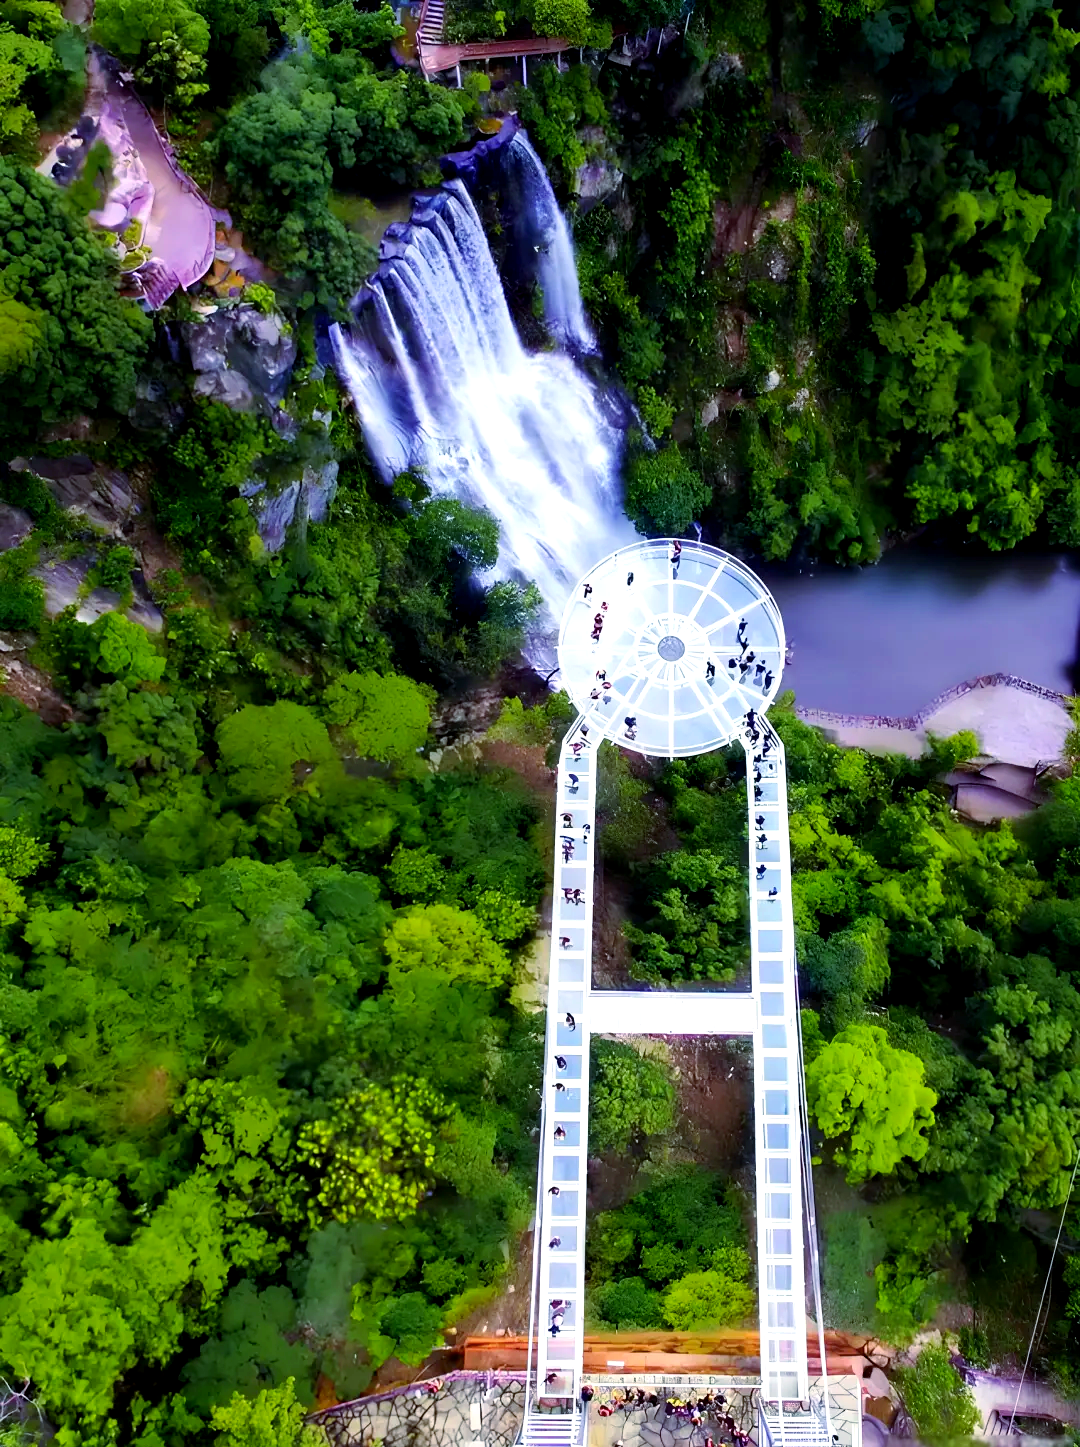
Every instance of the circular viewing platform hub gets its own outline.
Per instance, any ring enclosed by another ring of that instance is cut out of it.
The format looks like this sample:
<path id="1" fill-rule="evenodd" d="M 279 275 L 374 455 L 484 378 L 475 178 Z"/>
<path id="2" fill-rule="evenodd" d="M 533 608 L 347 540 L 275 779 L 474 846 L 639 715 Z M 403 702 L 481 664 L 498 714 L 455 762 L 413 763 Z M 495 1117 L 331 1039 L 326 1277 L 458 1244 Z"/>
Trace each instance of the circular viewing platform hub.
<path id="1" fill-rule="evenodd" d="M 753 572 L 732 555 L 700 542 L 652 540 L 622 548 L 601 561 L 583 578 L 564 613 L 558 642 L 562 680 L 591 732 L 646 755 L 671 758 L 711 752 L 743 736 L 746 714 L 765 710 L 778 692 L 786 648 L 782 619 L 774 599 Z"/>

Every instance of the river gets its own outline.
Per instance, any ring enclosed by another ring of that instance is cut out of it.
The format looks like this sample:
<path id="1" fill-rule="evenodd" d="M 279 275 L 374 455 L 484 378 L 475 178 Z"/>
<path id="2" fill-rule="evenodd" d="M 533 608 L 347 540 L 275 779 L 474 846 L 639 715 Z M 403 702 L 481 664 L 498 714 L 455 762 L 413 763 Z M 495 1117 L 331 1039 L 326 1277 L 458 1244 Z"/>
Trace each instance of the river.
<path id="1" fill-rule="evenodd" d="M 907 548 L 889 551 L 878 565 L 860 569 L 820 569 L 801 573 L 766 567 L 758 570 L 778 601 L 795 654 L 783 677 L 801 706 L 846 713 L 909 715 L 954 684 L 987 673 L 1004 672 L 1071 694 L 1080 622 L 1080 567 L 1066 555 L 959 556 Z"/>

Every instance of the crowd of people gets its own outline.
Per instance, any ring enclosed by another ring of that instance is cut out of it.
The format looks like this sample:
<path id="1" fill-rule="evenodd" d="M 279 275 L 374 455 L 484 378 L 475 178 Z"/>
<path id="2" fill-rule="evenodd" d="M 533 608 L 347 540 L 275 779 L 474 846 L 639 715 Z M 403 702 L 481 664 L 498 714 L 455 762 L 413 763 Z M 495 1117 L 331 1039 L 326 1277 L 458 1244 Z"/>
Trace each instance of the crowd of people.
<path id="1" fill-rule="evenodd" d="M 623 1413 L 645 1412 L 648 1418 L 661 1428 L 690 1427 L 690 1433 L 682 1432 L 678 1436 L 701 1447 L 750 1447 L 751 1437 L 736 1417 L 732 1404 L 722 1391 L 693 1392 L 686 1398 L 662 1394 L 655 1389 L 639 1387 L 635 1389 L 628 1388 L 606 1391 L 595 1409 L 597 1416 L 604 1418 Z M 587 1403 L 593 1398 L 595 1389 L 587 1385 L 581 1389 L 583 1401 Z M 621 1438 L 612 1447 L 623 1447 Z"/>

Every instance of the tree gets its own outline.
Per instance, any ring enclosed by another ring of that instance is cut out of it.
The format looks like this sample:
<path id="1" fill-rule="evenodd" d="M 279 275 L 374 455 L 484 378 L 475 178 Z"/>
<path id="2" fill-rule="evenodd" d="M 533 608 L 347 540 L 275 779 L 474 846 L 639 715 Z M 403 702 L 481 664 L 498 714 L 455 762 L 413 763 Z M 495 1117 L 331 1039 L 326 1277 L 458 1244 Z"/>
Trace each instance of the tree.
<path id="1" fill-rule="evenodd" d="M 25 879 L 35 874 L 50 857 L 50 848 L 18 825 L 12 826 L 0 825 L 0 872 L 12 879 Z"/>
<path id="2" fill-rule="evenodd" d="M 597 1279 L 638 1274 L 654 1285 L 664 1286 L 683 1276 L 716 1268 L 720 1263 L 734 1268 L 726 1273 L 742 1280 L 749 1272 L 741 1203 L 734 1189 L 706 1171 L 682 1168 L 669 1174 L 657 1184 L 640 1193 L 617 1210 L 597 1214 L 590 1232 L 590 1263 Z"/>
<path id="3" fill-rule="evenodd" d="M 36 36 L 24 35 L 6 27 L 0 31 L 0 148 L 6 150 L 24 139 L 32 139 L 36 131 L 33 112 L 25 100 L 25 91 L 31 76 L 46 74 L 58 68 L 58 58 L 52 46 Z M 4 321 L 19 320 L 10 313 L 5 318 L 0 301 L 0 337 L 3 337 Z M 5 341 L 0 340 L 0 376 L 3 372 Z"/>
<path id="4" fill-rule="evenodd" d="M 129 620 L 119 612 L 108 612 L 90 626 L 87 638 L 89 658 L 101 673 L 112 676 L 131 686 L 146 682 L 157 682 L 164 672 L 165 661 L 145 629 Z"/>
<path id="5" fill-rule="evenodd" d="M 539 34 L 545 36 L 555 36 L 566 39 L 570 45 L 581 46 L 588 44 L 592 18 L 588 0 L 536 0 L 534 11 L 534 26 Z"/>
<path id="6" fill-rule="evenodd" d="M 0 369 L 4 398 L 0 405 L 0 434 L 21 435 L 39 419 L 56 420 L 76 410 L 124 409 L 133 393 L 137 368 L 151 333 L 151 323 L 136 304 L 118 297 L 116 265 L 54 183 L 9 159 L 0 156 L 0 293 L 5 299 L 0 318 Z"/>
<path id="7" fill-rule="evenodd" d="M 191 1408 L 205 1415 L 241 1397 L 253 1404 L 266 1392 L 299 1382 L 310 1384 L 313 1356 L 305 1342 L 295 1340 L 297 1321 L 297 1302 L 288 1288 L 276 1284 L 258 1292 L 251 1281 L 244 1278 L 222 1301 L 217 1336 L 204 1341 L 197 1357 L 183 1369 L 184 1394 Z"/>
<path id="8" fill-rule="evenodd" d="M 834 1148 L 837 1162 L 847 1168 L 847 1179 L 853 1185 L 875 1174 L 889 1174 L 902 1159 L 921 1160 L 930 1146 L 926 1133 L 933 1125 L 937 1094 L 924 1084 L 924 1067 L 919 1057 L 889 1045 L 886 1032 L 881 1027 L 853 1024 L 840 1031 L 805 1068 L 808 1107 L 828 1140 L 845 1137 L 845 1143 Z"/>
<path id="9" fill-rule="evenodd" d="M 494 567 L 498 557 L 498 523 L 491 514 L 482 509 L 469 507 L 456 498 L 431 498 L 410 515 L 409 528 L 416 549 L 428 565 L 434 568 L 444 568 L 448 555 L 453 555 L 462 563 L 474 568 L 487 569 Z"/>
<path id="10" fill-rule="evenodd" d="M 729 1249 L 721 1265 L 702 1272 L 690 1273 L 674 1283 L 665 1291 L 661 1308 L 664 1321 L 676 1331 L 710 1330 L 737 1324 L 756 1311 L 756 1294 L 744 1279 L 749 1270 L 749 1259 L 743 1251 L 741 1260 Z"/>
<path id="11" fill-rule="evenodd" d="M 66 1236 L 37 1238 L 28 1250 L 20 1289 L 0 1302 L 0 1359 L 11 1374 L 33 1378 L 47 1413 L 59 1423 L 99 1422 L 109 1415 L 118 1378 L 141 1356 L 163 1363 L 173 1355 L 184 1331 L 194 1329 L 222 1291 L 228 1267 L 221 1250 L 220 1216 L 207 1187 L 193 1179 L 173 1190 L 126 1247 L 110 1244 L 100 1220 L 85 1212 L 74 1217 Z"/>
<path id="12" fill-rule="evenodd" d="M 195 710 L 190 700 L 128 688 L 120 681 L 101 689 L 101 732 L 110 755 L 125 768 L 146 767 L 178 777 L 189 772 L 194 767 L 202 752 L 194 728 Z"/>
<path id="13" fill-rule="evenodd" d="M 688 531 L 693 520 L 709 499 L 711 491 L 698 474 L 684 459 L 677 444 L 673 443 L 667 448 L 638 456 L 629 464 L 625 500 L 626 512 L 640 532 L 665 536 L 680 536 Z"/>
<path id="14" fill-rule="evenodd" d="M 290 1377 L 279 1386 L 264 1389 L 252 1400 L 236 1392 L 227 1406 L 214 1407 L 211 1414 L 212 1425 L 217 1431 L 214 1447 L 324 1447 L 326 1435 L 314 1427 L 304 1425 L 305 1407 L 295 1399 L 294 1380 Z"/>
<path id="15" fill-rule="evenodd" d="M 672 1128 L 675 1116 L 675 1093 L 668 1070 L 660 1061 L 641 1054 L 629 1046 L 616 1041 L 593 1040 L 589 1109 L 590 1145 L 598 1152 L 612 1151 L 624 1154 L 634 1137 L 664 1134 Z"/>
<path id="16" fill-rule="evenodd" d="M 896 1374 L 897 1383 L 908 1411 L 914 1420 L 919 1439 L 931 1444 L 972 1438 L 980 1423 L 980 1416 L 973 1394 L 954 1367 L 945 1344 L 930 1343 L 921 1349 L 913 1367 L 898 1367 Z"/>
<path id="17" fill-rule="evenodd" d="M 438 969 L 454 981 L 473 982 L 494 990 L 509 982 L 513 968 L 509 958 L 474 915 L 448 905 L 436 903 L 412 908 L 398 915 L 387 935 L 384 944 L 392 979 L 422 967 Z"/>
<path id="18" fill-rule="evenodd" d="M 866 1005 L 876 999 L 888 984 L 890 974 L 887 948 L 888 932 L 882 920 L 870 917 L 861 919 L 825 940 L 813 933 L 800 942 L 800 969 L 804 971 L 814 992 L 829 1001 L 824 1013 L 826 1021 L 835 1028 L 858 1022 Z"/>
<path id="19" fill-rule="evenodd" d="M 624 926 L 624 934 L 634 950 L 634 970 L 643 978 L 653 980 L 704 979 L 731 980 L 745 961 L 745 900 L 738 868 L 711 851 L 704 850 L 669 852 L 636 869 L 645 882 L 645 896 L 652 911 L 640 929 L 635 923 Z"/>
<path id="20" fill-rule="evenodd" d="M 376 1220 L 401 1220 L 413 1215 L 433 1184 L 431 1170 L 435 1160 L 435 1129 L 447 1115 L 446 1103 L 422 1081 L 401 1077 L 388 1088 L 370 1082 L 334 1104 L 331 1119 L 311 1122 L 299 1131 L 296 1155 L 312 1172 L 314 1201 L 308 1212 L 313 1226 L 328 1217 L 343 1223 L 364 1215 Z"/>
<path id="21" fill-rule="evenodd" d="M 238 796 L 260 804 L 288 796 L 297 785 L 296 767 L 301 764 L 310 770 L 329 762 L 334 756 L 326 728 L 309 709 L 291 702 L 283 701 L 269 706 L 246 705 L 219 725 L 216 740 L 223 764 L 231 775 L 231 782 Z"/>
<path id="22" fill-rule="evenodd" d="M 434 691 L 400 674 L 382 675 L 366 672 L 345 674 L 330 685 L 324 694 L 329 722 L 344 729 L 360 755 L 386 762 L 400 763 L 412 758 L 428 739 Z"/>
<path id="23" fill-rule="evenodd" d="M 406 1365 L 417 1367 L 436 1349 L 444 1343 L 440 1333 L 443 1319 L 443 1310 L 431 1304 L 420 1292 L 409 1292 L 399 1296 L 393 1296 L 380 1303 L 375 1320 L 368 1323 L 369 1329 L 374 1326 L 373 1335 L 368 1338 L 368 1349 L 375 1360 L 387 1360 L 393 1354 Z"/>
<path id="24" fill-rule="evenodd" d="M 288 1227 L 303 1216 L 304 1183 L 295 1171 L 294 1120 L 284 1101 L 246 1093 L 239 1083 L 206 1078 L 189 1084 L 178 1110 L 200 1134 L 202 1153 L 197 1170 L 200 1178 L 213 1181 L 223 1206 L 227 1250 L 233 1265 L 243 1268 L 271 1267 L 288 1248 Z"/>
<path id="25" fill-rule="evenodd" d="M 209 45 L 210 31 L 205 19 L 182 0 L 101 0 L 95 5 L 93 25 L 95 40 L 105 49 L 125 59 L 134 60 L 145 56 L 150 45 L 174 36 L 185 49 L 200 57 L 205 56 Z"/>

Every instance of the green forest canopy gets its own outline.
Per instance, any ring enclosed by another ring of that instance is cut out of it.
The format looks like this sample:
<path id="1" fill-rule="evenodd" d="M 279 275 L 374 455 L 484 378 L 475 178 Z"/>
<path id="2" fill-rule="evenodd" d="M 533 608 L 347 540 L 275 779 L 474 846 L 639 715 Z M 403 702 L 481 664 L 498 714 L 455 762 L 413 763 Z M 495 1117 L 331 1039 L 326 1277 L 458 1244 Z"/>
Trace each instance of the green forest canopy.
<path id="1" fill-rule="evenodd" d="M 126 415 L 151 356 L 152 323 L 119 293 L 118 267 L 85 222 L 83 200 L 33 173 L 34 144 L 82 74 L 84 41 L 46 0 L 0 0 L 0 429 L 12 453 L 76 413 L 91 417 L 95 455 L 146 478 L 156 520 L 194 578 L 161 577 L 162 644 L 117 615 L 44 624 L 38 554 L 99 542 L 28 474 L 3 476 L 4 498 L 30 512 L 36 533 L 0 566 L 0 624 L 40 631 L 40 656 L 78 711 L 60 728 L 0 702 L 0 1141 L 0 1360 L 10 1379 L 27 1377 L 61 1444 L 297 1443 L 318 1372 L 352 1395 L 391 1357 L 417 1367 L 450 1326 L 496 1294 L 531 1206 L 540 1043 L 536 1022 L 510 1003 L 518 955 L 534 931 L 544 878 L 534 802 L 508 771 L 424 764 L 434 692 L 513 658 L 538 599 L 525 585 L 476 582 L 498 557 L 494 522 L 406 477 L 390 492 L 370 484 L 359 433 L 315 363 L 313 309 L 341 313 L 375 256 L 351 219 L 358 199 L 437 180 L 437 156 L 471 138 L 484 86 L 436 87 L 392 64 L 393 12 L 336 3 L 99 0 L 94 30 L 169 114 L 186 162 L 229 187 L 229 205 L 267 263 L 300 345 L 291 440 L 257 417 L 186 397 L 168 429 L 140 433 Z M 871 561 L 889 533 L 927 525 L 990 549 L 1079 541 L 1076 43 L 1049 0 L 1013 6 L 834 3 L 792 9 L 705 1 L 653 69 L 533 66 L 531 89 L 510 93 L 565 200 L 587 158 L 619 164 L 620 195 L 571 209 L 583 293 L 611 373 L 627 386 L 659 449 L 629 440 L 626 509 L 642 531 L 685 531 L 695 519 L 741 553 Z M 868 1191 L 827 1227 L 826 1294 L 838 1321 L 905 1343 L 931 1318 L 963 1243 L 1019 1242 L 1018 1213 L 1061 1206 L 1080 1133 L 1080 1002 L 1073 971 L 1080 889 L 1080 794 L 1067 779 L 1029 825 L 970 831 L 950 814 L 935 776 L 975 747 L 955 739 L 917 763 L 836 749 L 781 709 L 791 773 L 791 831 L 811 1102 L 826 1158 Z M 734 978 L 745 959 L 745 782 L 721 754 L 669 766 L 656 782 L 679 842 L 651 851 L 649 787 L 618 760 L 605 763 L 600 836 L 608 867 L 628 875 L 634 970 L 652 983 Z M 749 1315 L 753 1298 L 741 1201 L 708 1172 L 668 1172 L 594 1224 L 589 1311 L 608 1326 L 702 1329 Z M 603 47 L 606 26 L 640 29 L 675 17 L 665 0 L 451 7 L 458 38 L 535 29 Z M 597 1140 L 618 1151 L 671 1130 L 672 1083 L 654 1061 L 598 1050 Z M 294 480 L 314 454 L 342 464 L 333 519 L 266 557 L 239 486 Z M 906 1386 L 921 1430 L 968 1430 L 969 1403 L 930 1356 Z M 1048 1335 L 1047 1356 L 1066 1381 L 1078 1346 L 1067 1316 Z M 122 547 L 97 562 L 99 579 L 130 587 L 131 559 Z M 720 240 L 723 215 L 744 219 L 745 245 Z M 535 297 L 513 297 L 530 328 Z"/>

